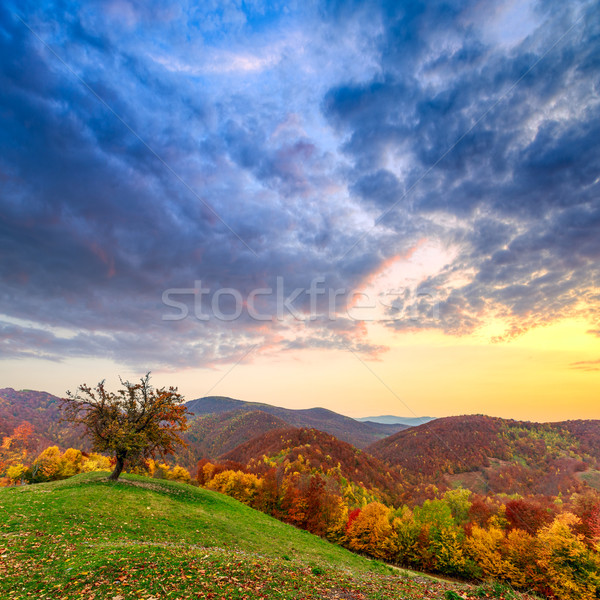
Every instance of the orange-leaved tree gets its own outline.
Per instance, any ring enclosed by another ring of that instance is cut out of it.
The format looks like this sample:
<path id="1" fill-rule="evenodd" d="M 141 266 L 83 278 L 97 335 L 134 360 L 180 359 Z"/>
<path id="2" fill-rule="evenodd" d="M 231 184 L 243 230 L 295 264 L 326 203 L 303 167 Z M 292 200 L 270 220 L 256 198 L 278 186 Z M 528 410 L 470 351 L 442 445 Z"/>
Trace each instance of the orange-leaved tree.
<path id="1" fill-rule="evenodd" d="M 90 437 L 94 450 L 112 453 L 116 461 L 115 467 L 109 479 L 116 481 L 123 469 L 126 461 L 152 458 L 157 454 L 163 456 L 174 453 L 177 444 L 186 445 L 178 434 L 187 429 L 186 407 L 182 404 L 183 398 L 174 387 L 155 389 L 150 384 L 149 372 L 136 384 L 121 380 L 123 387 L 115 393 L 106 390 L 103 380 L 93 389 L 83 383 L 74 394 L 68 391 L 62 405 L 64 420 L 83 426 L 84 434 Z"/>

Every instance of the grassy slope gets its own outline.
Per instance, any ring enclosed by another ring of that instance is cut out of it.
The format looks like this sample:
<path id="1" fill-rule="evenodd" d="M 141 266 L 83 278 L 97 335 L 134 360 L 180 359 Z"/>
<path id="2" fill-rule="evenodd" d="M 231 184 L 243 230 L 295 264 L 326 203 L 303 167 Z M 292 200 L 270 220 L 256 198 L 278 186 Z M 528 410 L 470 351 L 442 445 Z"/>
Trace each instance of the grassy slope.
<path id="1" fill-rule="evenodd" d="M 251 509 L 226 496 L 183 484 L 127 475 L 118 483 L 108 483 L 103 472 L 77 476 L 65 481 L 0 490 L 0 598 L 64 598 L 107 599 L 143 598 L 156 600 L 166 598 L 347 598 L 442 598 L 444 590 L 466 591 L 469 587 L 406 574 L 361 557 Z"/>

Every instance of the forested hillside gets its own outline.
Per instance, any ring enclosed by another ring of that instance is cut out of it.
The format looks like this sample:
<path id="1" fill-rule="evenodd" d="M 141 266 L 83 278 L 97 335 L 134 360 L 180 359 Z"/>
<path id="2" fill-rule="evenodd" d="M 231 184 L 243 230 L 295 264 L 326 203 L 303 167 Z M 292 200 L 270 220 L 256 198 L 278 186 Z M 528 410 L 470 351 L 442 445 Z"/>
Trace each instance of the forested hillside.
<path id="1" fill-rule="evenodd" d="M 278 473 L 277 477 L 283 477 L 288 473 L 309 474 L 315 472 L 320 472 L 335 480 L 341 487 L 353 484 L 370 492 L 373 497 L 382 499 L 391 504 L 398 503 L 401 477 L 399 470 L 387 466 L 380 460 L 329 434 L 313 429 L 300 428 L 281 431 L 273 431 L 253 439 L 225 454 L 221 458 L 226 461 L 233 461 L 244 465 L 247 471 L 260 476 L 269 475 L 274 468 Z"/>
<path id="2" fill-rule="evenodd" d="M 408 425 L 398 424 L 364 423 L 324 408 L 296 409 L 288 409 L 261 403 L 245 402 L 225 397 L 217 397 L 211 396 L 190 401 L 185 404 L 192 413 L 198 415 L 217 414 L 237 409 L 259 410 L 275 416 L 294 427 L 314 428 L 331 434 L 342 440 L 361 448 L 394 433 L 406 429 Z"/>
<path id="3" fill-rule="evenodd" d="M 189 428 L 185 435 L 195 459 L 204 458 L 217 458 L 246 442 L 264 433 L 274 430 L 289 429 L 289 424 L 275 416 L 259 410 L 239 409 L 232 411 L 199 416 L 191 420 Z"/>
<path id="4" fill-rule="evenodd" d="M 362 450 L 322 430 L 293 427 L 273 414 L 233 403 L 234 410 L 192 417 L 186 436 L 189 446 L 166 462 L 159 460 L 136 461 L 128 465 L 129 472 L 198 485 L 225 494 L 278 519 L 350 549 L 397 565 L 470 580 L 496 579 L 522 590 L 533 590 L 549 598 L 593 600 L 600 592 L 600 467 L 600 421 L 532 423 L 474 415 L 439 419 L 389 436 Z M 88 453 L 73 431 L 59 421 L 58 399 L 45 393 L 3 390 L 0 412 L 4 434 L 0 451 L 0 480 L 5 485 L 47 482 L 111 468 L 111 457 Z M 320 408 L 310 412 L 315 419 Z"/>
<path id="5" fill-rule="evenodd" d="M 15 430 L 24 426 L 28 433 L 27 445 L 30 451 L 37 452 L 52 444 L 58 444 L 66 449 L 70 446 L 85 447 L 86 442 L 81 439 L 79 431 L 74 430 L 70 424 L 61 422 L 60 398 L 48 393 L 30 390 L 23 390 L 17 391 L 11 388 L 0 389 L 0 438 L 12 436 Z"/>
<path id="6" fill-rule="evenodd" d="M 367 451 L 392 466 L 400 468 L 411 485 L 415 487 L 433 483 L 443 488 L 461 485 L 482 493 L 533 494 L 552 495 L 573 493 L 582 489 L 581 473 L 597 471 L 600 461 L 600 421 L 571 421 L 556 423 L 531 423 L 474 415 L 443 418 L 396 434 L 367 447 Z"/>

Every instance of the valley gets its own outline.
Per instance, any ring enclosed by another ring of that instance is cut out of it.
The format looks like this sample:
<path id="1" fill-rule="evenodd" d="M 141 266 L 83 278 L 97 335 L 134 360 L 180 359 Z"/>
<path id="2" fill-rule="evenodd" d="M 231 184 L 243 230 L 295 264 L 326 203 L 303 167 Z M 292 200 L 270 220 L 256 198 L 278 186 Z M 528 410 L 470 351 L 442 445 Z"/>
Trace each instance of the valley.
<path id="1" fill-rule="evenodd" d="M 440 418 L 415 426 L 391 425 L 388 433 L 322 408 L 297 411 L 217 397 L 188 401 L 189 427 L 183 435 L 187 443 L 166 461 L 154 460 L 129 465 L 129 488 L 133 494 L 140 488 L 163 495 L 180 481 L 182 497 L 198 498 L 199 504 L 228 496 L 248 510 L 309 533 L 338 549 L 344 548 L 400 568 L 471 581 L 498 580 L 498 584 L 557 598 L 593 598 L 599 585 L 600 558 L 595 549 L 600 540 L 600 421 L 570 421 L 554 423 L 532 423 L 474 415 Z M 109 458 L 90 453 L 83 440 L 59 418 L 60 399 L 44 392 L 0 390 L 0 466 L 5 486 L 29 482 L 36 485 L 8 487 L 6 493 L 43 494 L 45 485 L 58 494 L 69 489 L 95 489 L 78 482 L 93 482 L 99 495 L 106 484 L 100 471 L 111 467 Z M 162 509 L 159 521 L 175 532 L 187 518 L 176 509 Z M 212 545 L 152 529 L 154 536 L 179 548 L 180 544 Z M 169 569 L 162 547 L 144 536 L 143 543 L 150 543 L 161 569 Z M 567 546 L 577 557 L 578 573 L 572 572 L 561 556 Z M 126 520 L 127 529 L 140 528 L 138 507 L 134 516 Z M 129 551 L 136 565 L 141 559 L 139 541 Z M 362 598 L 361 592 L 343 592 L 340 598 Z M 334 435 L 331 431 L 343 431 L 345 439 L 358 439 L 355 445 Z M 135 476 L 151 477 L 138 485 Z M 231 542 L 219 541 L 218 548 L 229 547 Z M 252 552 L 260 554 L 261 546 L 252 546 Z M 241 571 L 235 578 L 248 578 Z"/>

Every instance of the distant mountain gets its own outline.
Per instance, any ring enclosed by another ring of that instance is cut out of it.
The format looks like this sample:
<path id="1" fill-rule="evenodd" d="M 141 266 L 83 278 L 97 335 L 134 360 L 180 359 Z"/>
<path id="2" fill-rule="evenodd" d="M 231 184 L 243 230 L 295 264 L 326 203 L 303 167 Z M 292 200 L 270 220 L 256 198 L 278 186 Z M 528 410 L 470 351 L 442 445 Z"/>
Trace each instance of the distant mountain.
<path id="1" fill-rule="evenodd" d="M 89 450 L 89 444 L 71 424 L 61 421 L 60 398 L 45 392 L 29 390 L 15 390 L 11 388 L 0 389 L 0 444 L 3 437 L 11 435 L 14 429 L 24 422 L 30 423 L 33 427 L 33 432 L 29 447 L 31 451 L 37 453 L 51 445 L 57 445 L 63 449 L 73 447 Z M 223 413 L 217 411 L 209 416 L 190 418 L 189 429 L 182 436 L 188 443 L 188 449 L 178 449 L 177 458 L 184 466 L 194 467 L 198 459 L 204 457 L 216 457 L 250 439 L 273 429 L 288 429 L 290 425 L 276 416 L 255 410 L 250 410 L 245 406 L 240 410 Z M 228 404 L 219 402 L 220 410 Z M 230 406 L 237 407 L 234 400 Z"/>
<path id="2" fill-rule="evenodd" d="M 314 428 L 332 434 L 337 438 L 352 444 L 359 448 L 363 448 L 383 438 L 406 428 L 406 425 L 396 424 L 364 423 L 348 417 L 323 408 L 317 408 L 294 410 L 261 403 L 247 402 L 226 397 L 210 396 L 186 402 L 187 409 L 196 415 L 219 414 L 242 408 L 252 410 L 258 410 L 275 416 L 294 427 Z"/>
<path id="3" fill-rule="evenodd" d="M 323 473 L 338 472 L 344 478 L 369 490 L 376 491 L 379 497 L 390 503 L 397 503 L 401 486 L 400 471 L 390 467 L 380 460 L 346 442 L 340 440 L 328 433 L 314 429 L 300 428 L 293 428 L 286 430 L 272 431 L 256 437 L 220 457 L 225 461 L 233 461 L 245 465 L 249 471 L 262 475 L 275 465 L 284 466 L 295 471 L 311 473 L 318 470 Z"/>
<path id="4" fill-rule="evenodd" d="M 193 451 L 195 460 L 203 458 L 216 458 L 245 442 L 270 431 L 277 430 L 289 429 L 290 425 L 276 416 L 257 410 L 250 410 L 244 408 L 223 413 L 216 413 L 194 418 L 184 436 Z"/>
<path id="5" fill-rule="evenodd" d="M 382 415 L 378 416 L 358 418 L 356 420 L 363 422 L 369 422 L 381 424 L 388 424 L 392 425 L 397 424 L 401 424 L 409 426 L 416 426 L 427 423 L 435 419 L 435 417 L 430 417 L 426 416 L 420 417 L 402 417 L 391 415 Z"/>
<path id="6" fill-rule="evenodd" d="M 200 457 L 214 458 L 232 449 L 239 444 L 273 429 L 285 429 L 291 427 L 313 427 L 327 432 L 357 446 L 364 447 L 378 440 L 402 430 L 406 426 L 374 423 L 364 423 L 322 408 L 295 410 L 272 406 L 267 404 L 246 402 L 224 397 L 208 397 L 186 402 L 187 407 L 197 418 L 190 418 L 190 428 L 183 436 L 189 444 L 189 449 L 179 451 L 177 457 L 187 466 L 193 466 Z M 44 391 L 4 389 L 0 389 L 0 444 L 3 437 L 11 435 L 15 428 L 25 421 L 31 424 L 34 430 L 30 444 L 30 451 L 38 452 L 50 445 L 57 445 L 63 449 L 74 447 L 89 450 L 89 445 L 69 423 L 61 422 L 60 398 Z"/>
<path id="7" fill-rule="evenodd" d="M 217 396 L 209 396 L 189 401 L 185 403 L 189 411 L 198 415 L 219 414 L 248 407 L 251 403 L 227 397 Z M 254 407 L 259 406 L 256 403 Z"/>
<path id="8" fill-rule="evenodd" d="M 409 427 L 409 425 L 399 424 L 392 424 L 380 423 L 368 421 L 360 421 L 364 424 L 372 427 L 382 434 L 386 436 L 392 435 Z"/>
<path id="9" fill-rule="evenodd" d="M 85 449 L 85 442 L 80 439 L 80 433 L 67 423 L 60 423 L 60 398 L 44 391 L 22 390 L 18 391 L 11 388 L 0 389 L 0 440 L 6 436 L 10 436 L 15 428 L 24 422 L 30 423 L 34 430 L 29 446 L 32 451 L 39 451 L 48 446 L 57 444 L 63 447 L 74 446 Z"/>
<path id="10" fill-rule="evenodd" d="M 461 485 L 482 493 L 486 492 L 555 495 L 560 492 L 567 494 L 579 490 L 585 481 L 596 481 L 595 474 L 600 468 L 600 421 L 570 421 L 558 423 L 531 423 L 477 415 L 442 418 L 392 435 L 369 446 L 366 450 L 391 466 L 400 468 L 413 485 L 434 483 L 438 485 L 452 487 Z"/>

